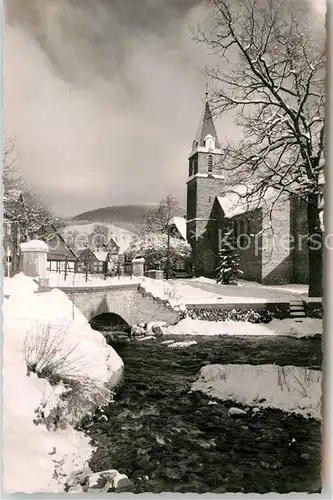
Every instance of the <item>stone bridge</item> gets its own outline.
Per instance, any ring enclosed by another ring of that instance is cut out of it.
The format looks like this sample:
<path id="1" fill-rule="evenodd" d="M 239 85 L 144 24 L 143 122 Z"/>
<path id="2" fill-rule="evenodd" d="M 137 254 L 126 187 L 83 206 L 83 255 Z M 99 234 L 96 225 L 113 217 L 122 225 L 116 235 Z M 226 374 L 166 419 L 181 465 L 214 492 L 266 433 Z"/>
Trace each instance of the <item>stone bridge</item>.
<path id="1" fill-rule="evenodd" d="M 168 324 L 174 324 L 179 320 L 178 313 L 171 308 L 167 303 L 160 299 L 156 299 L 146 292 L 137 284 L 120 284 L 107 286 L 67 287 L 57 287 L 67 294 L 74 304 L 83 314 L 89 321 L 100 314 L 107 313 L 117 314 L 125 320 L 128 325 L 134 325 L 142 322 L 147 323 L 154 321 L 164 321 Z"/>

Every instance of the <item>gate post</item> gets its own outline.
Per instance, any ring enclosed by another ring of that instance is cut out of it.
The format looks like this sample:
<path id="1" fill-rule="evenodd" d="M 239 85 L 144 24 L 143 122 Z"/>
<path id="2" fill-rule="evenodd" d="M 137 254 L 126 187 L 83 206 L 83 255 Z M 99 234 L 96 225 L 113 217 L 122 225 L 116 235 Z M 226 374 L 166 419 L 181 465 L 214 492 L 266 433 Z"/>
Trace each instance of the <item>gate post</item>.
<path id="1" fill-rule="evenodd" d="M 134 258 L 132 261 L 132 275 L 138 277 L 143 277 L 144 275 L 144 269 L 145 259 L 143 258 Z"/>
<path id="2" fill-rule="evenodd" d="M 47 254 L 49 250 L 48 245 L 44 241 L 38 240 L 32 240 L 20 244 L 21 251 L 22 265 L 22 269 L 23 273 L 27 276 L 34 277 L 38 277 L 38 282 L 40 287 L 43 288 L 48 287 L 49 283 L 49 279 L 47 276 Z"/>

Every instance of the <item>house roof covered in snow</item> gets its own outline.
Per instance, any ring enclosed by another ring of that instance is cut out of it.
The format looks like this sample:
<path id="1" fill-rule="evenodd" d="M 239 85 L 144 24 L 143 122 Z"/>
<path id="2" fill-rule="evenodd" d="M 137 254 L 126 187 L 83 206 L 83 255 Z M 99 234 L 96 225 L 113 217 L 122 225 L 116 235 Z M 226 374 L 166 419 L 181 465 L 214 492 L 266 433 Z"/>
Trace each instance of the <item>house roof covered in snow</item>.
<path id="1" fill-rule="evenodd" d="M 112 253 L 119 253 L 120 247 L 116 241 L 115 241 L 114 237 L 109 238 L 108 247 Z"/>
<path id="2" fill-rule="evenodd" d="M 46 242 L 49 248 L 49 251 L 47 256 L 47 260 L 58 261 L 65 261 L 66 259 L 69 261 L 75 261 L 79 260 L 78 256 L 75 253 L 66 242 L 60 233 L 56 232 L 56 233 L 47 238 Z"/>
<path id="3" fill-rule="evenodd" d="M 100 250 L 93 250 L 93 251 L 94 256 L 99 260 L 97 261 L 105 262 L 108 258 L 108 251 Z"/>
<path id="4" fill-rule="evenodd" d="M 7 189 L 3 196 L 4 219 L 10 219 L 14 217 L 18 210 L 22 209 L 24 205 L 24 201 L 22 192 L 20 190 L 16 190 L 12 189 L 13 190 L 8 190 Z"/>
<path id="5" fill-rule="evenodd" d="M 178 217 L 176 216 L 171 219 L 169 224 L 171 225 L 175 225 L 178 231 L 184 240 L 186 240 L 186 219 L 183 217 Z"/>

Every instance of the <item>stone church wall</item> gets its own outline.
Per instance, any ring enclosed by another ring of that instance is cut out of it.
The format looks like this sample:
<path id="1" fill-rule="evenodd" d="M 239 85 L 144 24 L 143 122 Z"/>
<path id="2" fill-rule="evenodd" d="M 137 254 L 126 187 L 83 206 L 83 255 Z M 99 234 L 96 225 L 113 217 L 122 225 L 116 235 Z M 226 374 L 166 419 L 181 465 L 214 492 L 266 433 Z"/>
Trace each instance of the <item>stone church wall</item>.
<path id="1" fill-rule="evenodd" d="M 292 225 L 292 233 L 295 241 L 294 262 L 294 283 L 307 284 L 309 276 L 309 262 L 307 242 L 308 234 L 307 211 L 306 202 L 295 197 L 291 201 L 290 209 Z"/>
<path id="2" fill-rule="evenodd" d="M 261 282 L 262 276 L 262 262 L 261 241 L 262 239 L 260 234 L 262 227 L 262 209 L 258 209 L 232 218 L 235 235 L 238 236 L 238 249 L 240 260 L 240 268 L 243 272 L 243 279 L 251 281 Z M 241 236 L 242 233 L 246 234 L 242 243 Z"/>
<path id="3" fill-rule="evenodd" d="M 294 251 L 292 242 L 290 239 L 292 225 L 290 201 L 286 195 L 279 200 L 272 209 L 264 208 L 263 221 L 262 254 L 262 282 L 265 284 L 284 284 L 293 283 L 294 277 Z"/>

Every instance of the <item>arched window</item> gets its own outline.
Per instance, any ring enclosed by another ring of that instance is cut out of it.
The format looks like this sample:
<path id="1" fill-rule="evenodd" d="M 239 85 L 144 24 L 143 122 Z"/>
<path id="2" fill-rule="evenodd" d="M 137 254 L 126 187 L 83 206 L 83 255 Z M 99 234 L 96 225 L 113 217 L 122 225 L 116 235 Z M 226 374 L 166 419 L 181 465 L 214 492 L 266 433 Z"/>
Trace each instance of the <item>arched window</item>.
<path id="1" fill-rule="evenodd" d="M 213 136 L 209 134 L 205 137 L 204 141 L 205 147 L 210 150 L 215 149 L 215 140 Z"/>
<path id="2" fill-rule="evenodd" d="M 213 167 L 213 159 L 212 155 L 209 155 L 208 158 L 208 173 L 212 173 Z"/>

